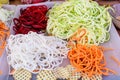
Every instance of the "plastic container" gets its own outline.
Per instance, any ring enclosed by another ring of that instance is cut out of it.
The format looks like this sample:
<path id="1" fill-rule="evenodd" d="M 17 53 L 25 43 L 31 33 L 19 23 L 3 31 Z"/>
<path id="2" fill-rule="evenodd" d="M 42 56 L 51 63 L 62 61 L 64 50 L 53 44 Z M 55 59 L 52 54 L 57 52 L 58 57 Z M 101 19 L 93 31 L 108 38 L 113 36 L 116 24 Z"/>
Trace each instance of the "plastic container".
<path id="1" fill-rule="evenodd" d="M 6 55 L 5 50 L 3 54 L 0 58 L 0 71 L 2 71 L 2 75 L 0 75 L 0 80 L 8 80 L 9 71 L 9 67 L 7 61 L 7 53 Z M 9 10 L 10 10 L 14 11 L 16 6 L 12 5 L 3 5 L 2 8 Z M 9 28 L 10 26 L 12 24 L 9 24 Z"/>
<path id="2" fill-rule="evenodd" d="M 100 44 L 108 48 L 112 48 L 114 50 L 108 51 L 107 50 L 104 54 L 107 62 L 107 67 L 111 69 L 116 71 L 118 74 L 117 76 L 112 74 L 109 76 L 105 76 L 104 75 L 103 80 L 120 80 L 120 69 L 118 65 L 116 65 L 118 64 L 114 62 L 111 58 L 112 55 L 119 59 L 120 60 L 119 56 L 120 58 L 120 38 L 113 24 L 112 25 L 110 32 L 110 35 L 111 37 L 109 41 L 103 44 Z M 14 12 L 16 12 L 14 16 L 14 18 L 18 18 L 20 14 L 20 9 L 23 8 L 24 9 L 29 6 L 45 5 L 47 5 L 49 9 L 50 8 L 56 3 L 58 4 L 62 2 L 45 2 L 43 3 L 34 4 L 28 5 L 21 5 L 17 6 L 16 11 Z M 65 59 L 62 65 L 61 63 L 61 66 L 65 66 L 65 65 L 69 64 L 69 62 L 67 58 L 66 61 Z M 11 34 L 14 34 L 14 32 L 12 28 L 13 28 L 14 24 L 13 21 L 10 28 L 11 32 Z M 36 80 L 34 77 L 32 80 Z M 13 79 L 8 79 L 11 80 Z M 0 80 L 2 80 L 1 78 Z M 3 80 L 5 80 L 4 78 Z"/>

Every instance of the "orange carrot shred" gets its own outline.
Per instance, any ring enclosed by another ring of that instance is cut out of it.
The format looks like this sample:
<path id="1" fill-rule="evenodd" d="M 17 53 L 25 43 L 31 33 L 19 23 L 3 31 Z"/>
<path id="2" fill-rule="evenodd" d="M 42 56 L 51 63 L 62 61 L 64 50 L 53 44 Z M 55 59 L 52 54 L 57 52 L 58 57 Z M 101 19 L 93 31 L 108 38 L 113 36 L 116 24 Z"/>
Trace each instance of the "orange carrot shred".
<path id="1" fill-rule="evenodd" d="M 0 22 L 0 56 L 1 58 L 3 51 L 4 53 L 4 49 L 6 44 L 6 39 L 9 37 L 10 33 L 9 29 L 1 20 Z"/>
<path id="2" fill-rule="evenodd" d="M 84 73 L 88 75 L 88 77 L 92 77 L 92 76 L 97 74 L 100 75 L 109 75 L 109 73 L 117 74 L 116 73 L 116 72 L 105 67 L 106 66 L 106 62 L 103 52 L 107 50 L 114 50 L 111 48 L 107 48 L 100 46 L 93 45 L 89 45 L 85 43 L 86 44 L 81 44 L 79 43 L 82 38 L 85 37 L 85 36 L 87 33 L 86 29 L 82 28 L 78 29 L 70 39 L 68 43 L 69 46 L 73 48 L 68 52 L 68 57 L 72 66 L 76 68 L 76 71 L 75 69 L 74 73 L 76 72 L 80 72 Z M 87 42 L 87 39 L 86 40 Z"/>
<path id="3" fill-rule="evenodd" d="M 81 44 L 75 44 L 77 45 L 73 47 L 68 53 L 68 57 L 72 66 L 76 68 L 75 72 L 81 72 L 86 74 L 90 77 L 91 77 L 96 74 L 103 75 L 109 75 L 110 72 L 114 74 L 115 74 L 115 71 L 109 69 L 105 67 L 106 65 L 106 61 L 103 53 L 105 49 L 101 49 L 101 47 L 99 46 L 94 45 L 90 45 L 84 44 L 85 45 Z"/>
<path id="4" fill-rule="evenodd" d="M 0 69 L 0 75 L 2 75 L 2 71 Z"/>
<path id="5" fill-rule="evenodd" d="M 13 75 L 14 74 L 16 70 L 14 69 L 13 69 L 10 71 L 10 75 Z"/>
<path id="6" fill-rule="evenodd" d="M 120 62 L 116 57 L 112 56 L 111 57 L 112 61 L 113 59 L 120 67 Z"/>
<path id="7" fill-rule="evenodd" d="M 39 72 L 39 70 L 33 70 L 33 72 Z"/>
<path id="8" fill-rule="evenodd" d="M 80 29 L 82 28 L 79 29 L 73 34 L 69 40 L 68 44 L 69 46 L 73 46 L 77 44 L 75 43 L 78 43 L 82 38 L 83 37 L 85 36 L 87 32 L 85 28 Z M 86 40 L 87 42 L 87 39 Z"/>

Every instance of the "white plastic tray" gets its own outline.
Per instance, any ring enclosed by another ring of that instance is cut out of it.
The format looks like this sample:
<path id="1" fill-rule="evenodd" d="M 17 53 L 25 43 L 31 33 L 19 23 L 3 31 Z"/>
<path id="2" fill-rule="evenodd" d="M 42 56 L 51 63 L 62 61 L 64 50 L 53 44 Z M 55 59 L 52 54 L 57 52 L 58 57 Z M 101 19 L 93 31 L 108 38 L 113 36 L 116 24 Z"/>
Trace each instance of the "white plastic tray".
<path id="1" fill-rule="evenodd" d="M 120 77 L 120 68 L 111 58 L 111 56 L 114 56 L 120 60 L 119 56 L 120 58 L 120 38 L 113 24 L 112 23 L 112 27 L 110 33 L 110 37 L 111 35 L 110 41 L 107 42 L 103 44 L 102 45 L 108 48 L 110 48 L 115 49 L 111 51 L 107 51 L 104 53 L 107 63 L 107 67 L 111 69 L 116 71 L 118 73 L 118 77 L 114 77 L 113 79 L 110 77 L 109 79 L 109 75 L 107 79 L 105 76 L 104 80 L 116 80 L 120 80 L 120 79 L 119 75 Z M 34 6 L 41 5 L 47 5 L 49 9 L 51 7 L 56 3 L 62 3 L 60 2 L 45 2 L 43 3 L 29 5 L 21 5 L 17 6 L 16 11 L 15 10 L 16 14 L 15 12 L 14 18 L 18 18 L 20 14 L 20 9 L 23 8 L 23 9 L 29 6 L 33 6 L 34 5 Z M 12 28 L 14 25 L 13 21 L 10 28 L 11 28 L 10 31 L 11 29 L 11 34 L 14 34 L 14 32 Z M 68 60 L 65 60 L 62 65 L 68 64 L 69 63 Z M 111 74 L 111 76 L 114 76 L 114 75 Z M 35 80 L 34 78 L 33 80 Z M 119 76 L 119 79 L 118 78 Z"/>

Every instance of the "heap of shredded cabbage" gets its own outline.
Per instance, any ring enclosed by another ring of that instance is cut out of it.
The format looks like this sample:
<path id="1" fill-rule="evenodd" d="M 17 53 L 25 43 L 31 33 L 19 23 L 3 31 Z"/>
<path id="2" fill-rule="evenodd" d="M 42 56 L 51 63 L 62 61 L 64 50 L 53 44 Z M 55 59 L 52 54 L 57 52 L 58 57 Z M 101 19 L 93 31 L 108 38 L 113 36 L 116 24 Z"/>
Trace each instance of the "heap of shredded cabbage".
<path id="1" fill-rule="evenodd" d="M 109 40 L 110 36 L 109 33 L 111 25 L 111 19 L 110 15 L 108 11 L 108 8 L 106 8 L 103 6 L 99 6 L 96 2 L 87 0 L 69 0 L 59 5 L 55 5 L 49 12 L 49 17 L 47 26 L 47 30 L 48 34 L 51 34 L 58 37 L 62 39 L 69 39 L 77 29 L 82 28 L 86 28 L 87 32 L 87 35 L 83 38 L 81 39 L 84 39 L 79 42 L 84 43 L 84 40 L 87 39 L 88 39 L 87 43 L 90 44 L 95 44 L 97 45 L 104 42 Z"/>
<path id="2" fill-rule="evenodd" d="M 68 48 L 66 47 L 67 43 L 66 41 L 60 39 L 53 36 L 44 36 L 40 34 L 38 34 L 34 32 L 29 32 L 29 33 L 25 35 L 21 34 L 15 35 L 10 35 L 6 48 L 6 51 L 8 55 L 7 57 L 8 61 L 9 64 L 16 70 L 20 68 L 23 68 L 33 73 L 34 70 L 38 70 L 51 69 L 58 67 L 62 62 L 64 58 L 67 58 Z"/>

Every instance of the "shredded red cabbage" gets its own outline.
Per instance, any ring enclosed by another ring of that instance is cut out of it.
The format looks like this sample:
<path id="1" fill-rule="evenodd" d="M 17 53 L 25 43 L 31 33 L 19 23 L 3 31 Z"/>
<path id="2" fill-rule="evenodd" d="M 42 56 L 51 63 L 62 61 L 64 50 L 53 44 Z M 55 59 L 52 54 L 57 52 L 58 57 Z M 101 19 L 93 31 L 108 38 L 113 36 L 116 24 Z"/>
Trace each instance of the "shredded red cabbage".
<path id="1" fill-rule="evenodd" d="M 46 29 L 47 23 L 47 18 L 46 14 L 48 10 L 47 6 L 43 5 L 39 5 L 41 6 L 34 6 L 28 7 L 25 9 L 21 9 L 20 12 L 21 16 L 20 14 L 19 18 L 14 18 L 13 21 L 15 25 L 14 27 L 13 25 L 13 29 L 15 32 L 15 34 L 26 34 L 30 31 L 39 32 Z"/>

